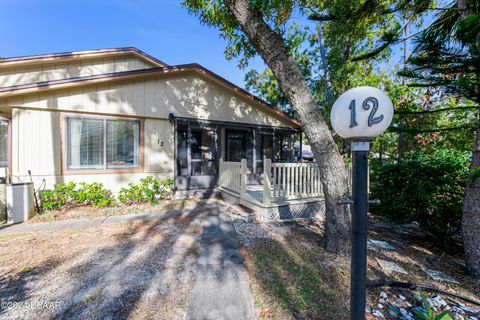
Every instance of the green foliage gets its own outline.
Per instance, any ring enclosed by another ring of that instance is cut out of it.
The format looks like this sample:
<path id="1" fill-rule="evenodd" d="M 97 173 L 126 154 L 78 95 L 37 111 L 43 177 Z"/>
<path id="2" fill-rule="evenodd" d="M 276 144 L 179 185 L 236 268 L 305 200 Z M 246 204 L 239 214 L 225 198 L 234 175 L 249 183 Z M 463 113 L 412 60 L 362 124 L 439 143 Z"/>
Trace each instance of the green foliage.
<path id="1" fill-rule="evenodd" d="M 95 182 L 89 184 L 81 182 L 75 193 L 75 201 L 80 204 L 90 204 L 96 207 L 106 207 L 111 206 L 115 204 L 115 200 L 110 191 L 104 188 L 103 184 Z"/>
<path id="2" fill-rule="evenodd" d="M 169 179 L 160 182 L 157 178 L 152 176 L 148 176 L 148 177 L 140 179 L 138 184 L 129 183 L 127 187 L 120 190 L 118 197 L 119 201 L 126 204 L 151 202 L 149 203 L 154 204 L 158 203 L 158 200 L 161 199 L 167 198 L 172 196 L 174 185 L 174 179 Z"/>
<path id="3" fill-rule="evenodd" d="M 422 228 L 431 232 L 442 244 L 446 244 L 458 231 L 460 227 L 464 189 L 468 173 L 469 156 L 463 153 L 446 150 L 439 150 L 431 155 L 419 152 L 409 152 L 402 158 L 381 163 L 371 161 L 371 186 L 372 198 L 377 198 L 381 200 L 381 205 L 372 207 L 371 210 L 396 222 L 403 223 L 419 222 Z"/>
<path id="4" fill-rule="evenodd" d="M 423 312 L 417 309 L 413 309 L 412 311 L 416 320 L 453 320 L 448 311 L 445 311 L 438 315 L 436 315 L 427 299 L 427 298 L 423 292 L 420 293 L 422 300 L 422 305 L 425 310 L 425 312 Z"/>
<path id="5" fill-rule="evenodd" d="M 373 152 L 394 156 L 409 150 L 426 150 L 430 153 L 439 148 L 449 148 L 461 151 L 472 150 L 474 138 L 472 126 L 476 125 L 477 113 L 474 109 L 459 109 L 460 106 L 472 107 L 467 95 L 448 96 L 443 87 L 427 87 L 428 79 L 421 81 L 422 87 L 411 87 L 396 73 L 403 68 L 394 64 L 391 50 L 402 43 L 402 38 L 409 38 L 409 30 L 420 29 L 424 20 L 430 21 L 435 13 L 441 14 L 433 25 L 420 34 L 434 39 L 423 47 L 419 46 L 414 52 L 407 71 L 415 72 L 453 83 L 461 83 L 460 87 L 478 94 L 478 74 L 478 46 L 472 46 L 480 33 L 478 7 L 474 0 L 468 0 L 473 13 L 463 20 L 459 18 L 460 11 L 455 8 L 456 2 L 452 3 L 452 10 L 435 10 L 436 2 L 430 0 L 342 1 L 291 1 L 287 0 L 267 1 L 250 0 L 251 4 L 274 31 L 283 37 L 286 51 L 295 61 L 302 72 L 314 98 L 327 122 L 330 108 L 335 98 L 351 87 L 367 85 L 381 88 L 391 97 L 396 109 L 389 136 L 378 139 L 373 146 Z M 204 24 L 217 28 L 221 36 L 227 40 L 226 59 L 239 59 L 239 66 L 244 69 L 257 53 L 247 38 L 239 28 L 234 16 L 226 9 L 224 1 L 184 0 L 182 4 L 190 13 L 196 15 Z M 284 111 L 291 112 L 289 103 L 272 71 L 268 67 L 262 70 L 250 70 L 245 77 L 246 89 Z M 421 62 L 432 61 L 443 56 L 438 64 L 426 64 L 416 69 L 415 59 Z M 343 139 L 337 139 L 341 147 Z M 348 148 L 339 148 L 347 153 Z M 450 38 L 450 34 L 455 34 L 455 38 Z M 428 50 L 438 50 L 430 54 Z M 422 43 L 417 37 L 417 44 Z M 444 113 L 437 111 L 447 109 Z"/>
<path id="6" fill-rule="evenodd" d="M 476 0 L 466 0 L 462 2 L 456 0 L 449 5 L 449 9 L 442 11 L 428 28 L 415 37 L 416 47 L 413 54 L 408 60 L 408 66 L 403 70 L 402 74 L 417 81 L 411 85 L 425 86 L 436 86 L 444 88 L 448 93 L 480 103 L 480 56 L 479 36 L 480 32 L 480 3 Z M 466 9 L 458 10 L 462 3 Z"/>
<path id="7" fill-rule="evenodd" d="M 60 208 L 67 205 L 92 205 L 99 208 L 111 206 L 115 204 L 115 200 L 110 191 L 104 188 L 103 184 L 99 183 L 81 183 L 77 186 L 74 182 L 69 182 L 69 183 L 57 185 L 53 190 L 45 190 L 40 195 L 42 207 L 45 210 L 51 210 Z"/>
<path id="8" fill-rule="evenodd" d="M 469 178 L 474 182 L 478 179 L 480 178 L 480 167 L 478 167 L 474 169 L 469 173 Z"/>
<path id="9" fill-rule="evenodd" d="M 40 195 L 42 207 L 45 210 L 51 210 L 59 208 L 73 201 L 75 197 L 75 190 L 76 186 L 74 182 L 70 182 L 66 184 L 60 184 L 56 186 L 53 190 L 47 190 L 43 191 Z"/>

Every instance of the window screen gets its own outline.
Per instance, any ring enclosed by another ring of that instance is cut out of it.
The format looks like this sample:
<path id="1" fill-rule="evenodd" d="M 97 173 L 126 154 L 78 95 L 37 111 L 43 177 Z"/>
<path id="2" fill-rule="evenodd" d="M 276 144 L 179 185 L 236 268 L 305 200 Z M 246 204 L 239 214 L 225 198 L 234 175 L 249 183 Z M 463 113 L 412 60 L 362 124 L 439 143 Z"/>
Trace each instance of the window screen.
<path id="1" fill-rule="evenodd" d="M 140 130 L 140 126 L 139 121 L 84 118 L 78 117 L 67 117 L 67 168 L 75 170 L 92 169 L 139 168 Z"/>

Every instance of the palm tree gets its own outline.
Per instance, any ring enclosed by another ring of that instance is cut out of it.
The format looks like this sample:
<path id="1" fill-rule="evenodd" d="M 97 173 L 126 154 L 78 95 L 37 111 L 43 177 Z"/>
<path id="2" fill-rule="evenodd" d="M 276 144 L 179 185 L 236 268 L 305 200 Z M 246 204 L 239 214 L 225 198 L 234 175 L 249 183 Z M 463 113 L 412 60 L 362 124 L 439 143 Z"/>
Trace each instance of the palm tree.
<path id="1" fill-rule="evenodd" d="M 413 86 L 442 87 L 446 93 L 471 100 L 480 106 L 480 3 L 476 0 L 457 0 L 435 17 L 434 22 L 425 30 L 417 35 L 414 40 L 415 48 L 405 67 L 401 74 L 414 80 Z M 476 130 L 476 141 L 472 156 L 471 169 L 472 174 L 466 185 L 462 218 L 462 232 L 468 271 L 472 276 L 480 277 L 480 174 L 480 107 L 478 113 L 479 120 Z"/>

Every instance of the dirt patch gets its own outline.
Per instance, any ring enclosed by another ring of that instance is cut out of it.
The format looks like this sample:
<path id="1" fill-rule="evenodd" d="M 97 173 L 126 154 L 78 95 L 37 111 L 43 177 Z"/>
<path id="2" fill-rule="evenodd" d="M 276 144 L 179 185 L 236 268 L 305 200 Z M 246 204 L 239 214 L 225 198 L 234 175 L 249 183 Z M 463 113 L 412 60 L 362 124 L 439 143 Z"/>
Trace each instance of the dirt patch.
<path id="1" fill-rule="evenodd" d="M 204 211 L 202 205 L 198 205 L 192 209 L 176 210 L 166 213 L 160 221 L 107 225 L 70 231 L 40 232 L 2 239 L 0 243 L 0 299 L 2 303 L 0 318 L 43 319 L 59 318 L 88 319 L 98 318 L 107 319 L 184 319 L 193 280 L 193 268 L 196 257 L 196 243 L 202 231 L 201 219 Z"/>
<path id="2" fill-rule="evenodd" d="M 349 265 L 346 259 L 329 254 L 322 247 L 322 234 L 320 225 L 314 224 L 306 225 L 299 223 L 286 223 L 254 224 L 238 218 L 234 224 L 242 246 L 241 251 L 244 258 L 251 289 L 255 299 L 255 306 L 258 319 L 345 319 L 348 314 L 348 277 Z"/>
<path id="3" fill-rule="evenodd" d="M 256 224 L 248 221 L 245 215 L 235 215 L 234 224 L 242 245 L 241 251 L 246 263 L 251 289 L 256 301 L 256 311 L 259 319 L 348 319 L 349 295 L 350 262 L 348 257 L 344 258 L 332 256 L 322 248 L 323 230 L 321 224 L 306 222 Z M 369 226 L 369 238 L 386 241 L 393 246 L 393 250 L 378 249 L 370 248 L 368 256 L 368 284 L 372 286 L 391 281 L 402 281 L 436 288 L 465 296 L 476 301 L 480 300 L 480 280 L 466 276 L 462 251 L 445 252 L 435 246 L 427 236 L 414 227 L 390 225 L 380 223 Z M 401 315 L 388 312 L 390 303 L 384 304 L 383 309 L 378 309 L 383 300 L 379 295 L 381 291 L 388 291 L 393 305 L 400 295 L 406 298 L 410 308 L 423 306 L 417 291 L 408 295 L 397 288 L 387 289 L 382 287 L 369 289 L 367 304 L 370 311 L 367 315 L 368 319 L 396 319 Z M 387 274 L 380 266 L 376 258 L 394 262 L 407 271 L 405 274 L 395 272 Z M 425 271 L 427 269 L 436 269 L 459 283 L 451 283 L 431 279 Z M 381 310 L 383 317 L 372 315 L 375 310 Z M 432 299 L 437 296 L 427 293 Z M 472 305 L 462 302 L 467 308 Z M 437 308 L 438 313 L 445 309 Z"/>
<path id="4" fill-rule="evenodd" d="M 119 205 L 114 207 L 102 208 L 96 208 L 92 206 L 80 206 L 68 207 L 57 210 L 46 211 L 41 214 L 36 215 L 28 222 L 30 223 L 72 219 L 85 218 L 92 218 L 102 216 L 127 215 L 134 214 L 146 214 L 163 212 L 175 209 L 190 209 L 196 206 L 201 201 L 195 198 L 189 198 L 187 199 L 172 199 L 160 200 L 158 204 L 145 204 Z"/>

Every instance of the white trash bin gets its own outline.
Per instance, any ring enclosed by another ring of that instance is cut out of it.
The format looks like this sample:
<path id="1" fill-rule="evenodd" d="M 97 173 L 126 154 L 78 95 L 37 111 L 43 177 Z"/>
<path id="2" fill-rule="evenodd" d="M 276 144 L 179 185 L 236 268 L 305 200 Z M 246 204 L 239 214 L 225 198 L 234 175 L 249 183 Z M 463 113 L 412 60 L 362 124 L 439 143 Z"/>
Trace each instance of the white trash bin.
<path id="1" fill-rule="evenodd" d="M 0 178 L 0 224 L 6 223 L 7 221 L 7 211 L 6 192 L 6 187 L 5 178 L 1 177 Z"/>
<path id="2" fill-rule="evenodd" d="M 35 212 L 34 205 L 33 183 L 14 183 L 6 186 L 7 202 L 7 223 L 10 224 L 14 223 L 18 223 L 26 221 L 34 215 Z"/>

